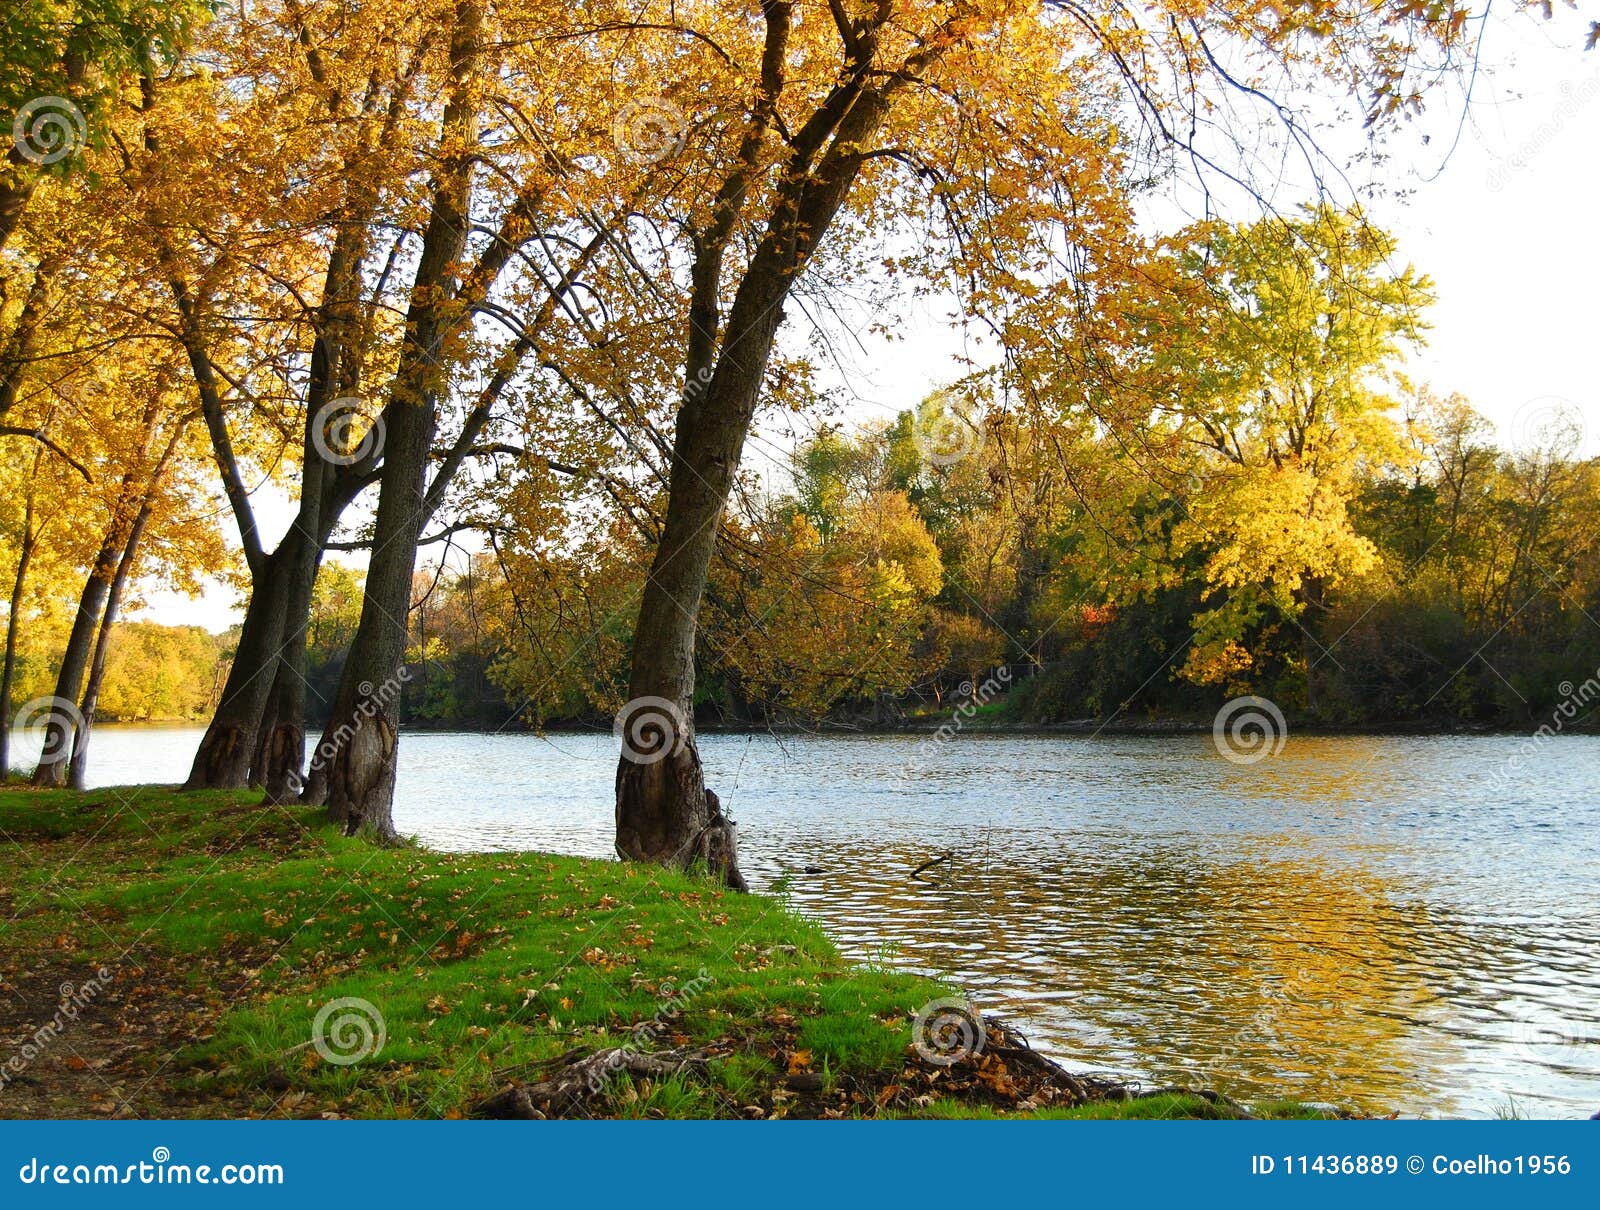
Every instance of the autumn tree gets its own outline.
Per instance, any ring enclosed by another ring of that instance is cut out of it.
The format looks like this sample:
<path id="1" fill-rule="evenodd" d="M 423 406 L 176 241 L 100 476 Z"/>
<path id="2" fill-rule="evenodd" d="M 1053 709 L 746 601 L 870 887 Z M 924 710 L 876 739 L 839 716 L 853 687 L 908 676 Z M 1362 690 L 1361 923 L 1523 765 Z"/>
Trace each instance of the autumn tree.
<path id="1" fill-rule="evenodd" d="M 1374 545 L 1357 531 L 1350 509 L 1362 467 L 1389 462 L 1399 437 L 1395 375 L 1402 352 L 1421 338 L 1432 286 L 1416 269 L 1398 263 L 1394 239 L 1369 225 L 1360 214 L 1323 207 L 1295 219 L 1269 219 L 1245 226 L 1201 225 L 1174 236 L 1169 254 L 1177 260 L 1175 286 L 1148 322 L 1154 412 L 1198 451 L 1184 516 L 1171 531 L 1173 558 L 1199 551 L 1209 592 L 1208 607 L 1194 618 L 1196 636 L 1183 665 L 1183 674 L 1202 683 L 1244 681 L 1252 660 L 1246 636 L 1265 624 L 1287 625 L 1301 638 L 1298 662 L 1308 685 L 1319 654 L 1311 631 L 1330 587 L 1366 571 L 1375 559 Z"/>
<path id="2" fill-rule="evenodd" d="M 563 7 L 555 5 L 502 10 L 463 0 L 440 23 L 449 35 L 432 64 L 442 101 L 427 178 L 412 218 L 419 233 L 394 367 L 384 389 L 384 445 L 362 615 L 305 797 L 326 798 L 331 816 L 348 831 L 390 838 L 399 718 L 396 678 L 404 662 L 412 578 L 425 523 L 446 495 L 462 462 L 484 448 L 492 455 L 500 446 L 484 439 L 507 392 L 521 388 L 524 430 L 540 433 L 539 409 L 586 399 L 580 368 L 563 356 L 610 343 L 580 300 L 596 295 L 588 275 L 632 210 L 636 182 L 620 171 L 612 181 L 622 196 L 597 191 L 586 158 L 609 132 L 545 87 L 557 75 L 571 88 L 600 65 L 588 55 L 569 53 Z M 445 407 L 459 405 L 462 416 L 457 434 L 435 461 L 435 439 Z M 463 402 L 456 394 L 468 365 L 484 369 Z M 516 453 L 548 468 L 555 466 L 535 446 Z M 542 390 L 526 383 L 533 366 L 547 374 Z"/>
<path id="3" fill-rule="evenodd" d="M 1207 9 L 1166 5 L 1140 12 L 1109 6 L 956 2 L 906 10 L 890 1 L 807 5 L 768 0 L 757 14 L 697 14 L 696 38 L 657 52 L 659 79 L 701 79 L 731 57 L 749 91 L 685 94 L 740 118 L 720 125 L 716 156 L 692 178 L 703 203 L 687 210 L 685 249 L 691 305 L 665 523 L 639 611 L 630 692 L 635 702 L 662 703 L 645 753 L 625 752 L 617 777 L 618 850 L 625 857 L 681 865 L 705 864 L 738 882 L 732 834 L 705 789 L 692 729 L 696 623 L 722 515 L 763 388 L 786 303 L 820 255 L 832 266 L 861 262 L 871 231 L 915 214 L 948 222 L 949 239 L 929 238 L 899 270 L 965 284 L 976 309 L 998 312 L 1007 299 L 1052 290 L 1063 308 L 1093 306 L 1096 279 L 1116 261 L 1127 230 L 1122 157 L 1114 150 L 1117 104 L 1130 101 L 1156 133 L 1179 140 L 1205 106 L 1205 88 L 1254 88 L 1260 72 L 1287 62 L 1336 70 L 1358 89 L 1374 118 L 1399 109 L 1413 93 L 1420 50 L 1460 39 L 1466 12 L 1447 5 L 1423 12 L 1405 4 L 1319 6 L 1315 12 L 1239 4 Z M 1249 45 L 1253 67 L 1236 75 L 1221 62 Z M 675 31 L 683 18 L 667 11 L 660 23 Z"/>
<path id="4" fill-rule="evenodd" d="M 0 111 L 14 137 L 0 168 L 0 251 L 6 247 L 42 178 L 65 175 L 81 163 L 80 156 L 90 142 L 104 142 L 103 117 L 116 106 L 118 92 L 152 56 L 173 59 L 209 14 L 209 5 L 197 0 L 17 0 L 6 5 L 0 24 Z"/>

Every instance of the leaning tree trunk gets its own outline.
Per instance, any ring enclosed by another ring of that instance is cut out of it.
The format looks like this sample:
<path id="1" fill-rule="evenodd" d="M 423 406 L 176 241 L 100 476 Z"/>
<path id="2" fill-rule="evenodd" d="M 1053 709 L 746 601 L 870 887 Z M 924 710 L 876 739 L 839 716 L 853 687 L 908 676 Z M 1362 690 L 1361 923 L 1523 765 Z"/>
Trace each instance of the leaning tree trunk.
<path id="1" fill-rule="evenodd" d="M 33 529 L 34 507 L 34 488 L 31 480 L 25 503 L 24 522 L 16 572 L 10 597 L 3 670 L 0 674 L 0 780 L 7 778 L 10 772 L 10 757 L 9 746 L 17 639 L 27 577 L 37 537 Z"/>
<path id="2" fill-rule="evenodd" d="M 724 508 L 753 414 L 788 286 L 786 276 L 769 264 L 754 264 L 736 300 L 725 350 L 705 392 L 687 392 L 677 422 L 666 522 L 644 590 L 634 641 L 629 701 L 618 720 L 624 743 L 616 779 L 617 852 L 624 858 L 683 868 L 704 867 L 738 890 L 746 887 L 737 865 L 735 828 L 706 787 L 693 729 L 694 651 L 698 614 Z"/>
<path id="3" fill-rule="evenodd" d="M 426 470 L 435 423 L 434 404 L 402 400 L 388 406 L 384 470 L 360 622 L 342 676 L 332 715 L 312 768 L 325 778 L 328 816 L 349 835 L 360 833 L 384 842 L 395 837 L 392 815 L 409 604 L 415 558 L 424 515 L 423 500 Z"/>
<path id="4" fill-rule="evenodd" d="M 8 151 L 5 164 L 0 167 L 0 250 L 4 249 L 19 223 L 35 190 L 39 177 L 38 171 L 22 167 L 25 161 L 18 147 L 14 146 Z"/>
<path id="5" fill-rule="evenodd" d="M 306 670 L 306 635 L 320 555 L 320 544 L 305 542 L 289 572 L 283 630 L 275 682 L 258 741 L 254 779 L 264 787 L 264 802 L 280 804 L 295 800 L 302 790 L 305 761 Z"/>
<path id="6" fill-rule="evenodd" d="M 108 592 L 80 709 L 76 737 L 73 745 L 69 769 L 69 783 L 74 790 L 84 789 L 88 749 L 112 634 L 127 581 L 137 559 L 138 549 L 150 515 L 153 499 L 147 495 L 131 530 Z"/>
<path id="7" fill-rule="evenodd" d="M 696 233 L 691 278 L 686 390 L 677 418 L 665 525 L 644 591 L 634 639 L 630 700 L 619 719 L 624 740 L 616 781 L 617 850 L 622 857 L 681 867 L 705 866 L 735 888 L 745 888 L 736 861 L 735 829 L 705 785 L 693 731 L 694 645 L 699 611 L 720 521 L 756 407 L 786 299 L 852 188 L 889 106 L 889 84 L 867 85 L 886 8 L 859 28 L 849 49 L 850 69 L 827 104 L 817 110 L 795 136 L 761 236 L 734 294 L 725 326 L 718 323 L 722 263 L 757 163 L 761 128 L 770 120 L 781 81 L 766 65 L 781 63 L 788 32 L 790 6 L 763 6 L 768 22 L 763 82 L 753 111 L 757 122 L 739 168 L 723 182 L 707 228 Z M 922 66 L 943 51 L 930 46 L 913 58 Z"/>
<path id="8" fill-rule="evenodd" d="M 288 539 L 267 560 L 263 573 L 253 583 L 240 636 L 219 703 L 203 737 L 184 789 L 241 789 L 247 784 L 259 726 L 275 679 L 287 600 L 287 580 L 280 572 L 281 557 L 292 541 Z"/>
<path id="9" fill-rule="evenodd" d="M 616 779 L 616 846 L 620 857 L 682 868 L 705 867 L 738 890 L 745 887 L 737 866 L 735 826 L 721 814 L 715 795 L 706 789 L 693 729 L 694 647 L 698 611 L 732 474 L 739 461 L 747 422 L 743 407 L 729 412 L 709 392 L 706 400 L 687 399 L 679 416 L 666 524 L 645 588 L 633 648 L 630 700 L 617 719 L 624 743 Z"/>
<path id="10" fill-rule="evenodd" d="M 481 49 L 483 7 L 472 0 L 460 0 L 450 36 L 448 97 L 441 121 L 441 145 L 450 149 L 432 180 L 429 217 L 411 289 L 404 344 L 383 417 L 385 431 L 381 483 L 361 617 L 337 695 L 326 738 L 313 765 L 325 774 L 329 817 L 348 834 L 362 833 L 384 842 L 395 836 L 392 814 L 411 584 L 418 544 L 427 515 L 426 482 L 440 393 L 448 384 L 444 356 L 446 335 L 461 328 L 460 300 L 454 296 L 455 278 L 466 245 L 480 95 L 474 72 Z"/>
<path id="11" fill-rule="evenodd" d="M 120 525 L 114 522 L 96 557 L 83 590 L 58 674 L 54 700 L 48 717 L 41 756 L 33 776 L 33 784 L 42 787 L 60 787 L 66 784 L 73 738 L 77 729 L 76 707 L 95 635 L 123 545 L 119 531 Z"/>

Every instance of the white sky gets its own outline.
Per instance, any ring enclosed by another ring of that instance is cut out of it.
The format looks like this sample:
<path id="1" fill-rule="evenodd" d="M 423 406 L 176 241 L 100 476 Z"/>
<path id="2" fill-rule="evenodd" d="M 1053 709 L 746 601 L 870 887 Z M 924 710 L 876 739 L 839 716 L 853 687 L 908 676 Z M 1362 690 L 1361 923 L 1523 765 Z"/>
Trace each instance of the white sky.
<path id="1" fill-rule="evenodd" d="M 1600 51 L 1581 50 L 1586 23 L 1566 14 L 1549 24 L 1522 15 L 1490 19 L 1471 111 L 1452 154 L 1462 106 L 1441 93 L 1425 118 L 1387 140 L 1386 195 L 1363 199 L 1371 219 L 1397 236 L 1400 255 L 1434 278 L 1438 295 L 1426 348 L 1409 360 L 1409 374 L 1442 394 L 1459 390 L 1514 443 L 1556 405 L 1578 415 L 1585 427 L 1585 453 L 1600 453 L 1600 389 L 1596 355 L 1600 348 L 1600 163 Z M 962 373 L 962 352 L 984 360 L 982 349 L 948 324 L 938 305 L 910 306 L 893 342 L 868 336 L 848 352 L 842 373 L 830 371 L 823 384 L 846 386 L 852 398 L 846 416 L 857 421 L 893 416 Z M 240 600 L 232 590 L 216 584 L 199 599 L 147 590 L 143 619 L 221 629 L 238 621 Z M 287 503 L 278 495 L 257 501 L 263 528 L 273 535 L 289 523 Z M 783 455 L 783 441 L 770 430 L 753 438 L 746 457 L 754 465 Z"/>

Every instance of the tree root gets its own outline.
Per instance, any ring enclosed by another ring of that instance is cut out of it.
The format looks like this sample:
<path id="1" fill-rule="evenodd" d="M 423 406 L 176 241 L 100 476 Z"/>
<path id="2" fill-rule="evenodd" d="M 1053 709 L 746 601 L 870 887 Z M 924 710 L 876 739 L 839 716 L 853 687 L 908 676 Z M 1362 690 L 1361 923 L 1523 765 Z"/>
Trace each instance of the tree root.
<path id="1" fill-rule="evenodd" d="M 622 1072 L 634 1077 L 659 1079 L 688 1072 L 703 1072 L 707 1055 L 698 1049 L 682 1048 L 645 1053 L 624 1047 L 613 1047 L 590 1053 L 572 1050 L 555 1061 L 561 1065 L 553 1074 L 533 1084 L 514 1084 L 474 1106 L 473 1115 L 484 1118 L 532 1120 L 573 1116 L 581 1111 L 587 1102 L 601 1094 L 609 1080 Z"/>

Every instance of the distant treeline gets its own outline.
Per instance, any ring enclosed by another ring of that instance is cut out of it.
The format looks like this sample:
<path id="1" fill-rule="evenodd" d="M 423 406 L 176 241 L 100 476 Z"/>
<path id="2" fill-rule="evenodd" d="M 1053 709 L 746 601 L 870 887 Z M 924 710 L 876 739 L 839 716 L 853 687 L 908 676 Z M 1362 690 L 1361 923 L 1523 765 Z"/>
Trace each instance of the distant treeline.
<path id="1" fill-rule="evenodd" d="M 1292 718 L 1338 726 L 1519 726 L 1543 721 L 1600 667 L 1600 562 L 1594 553 L 1600 466 L 1570 455 L 1571 433 L 1546 425 L 1543 447 L 1515 452 L 1496 448 L 1487 425 L 1459 399 L 1412 398 L 1389 463 L 1358 466 L 1350 481 L 1340 562 L 1327 556 L 1328 535 L 1298 533 L 1284 519 L 1300 515 L 1257 483 L 1254 505 L 1226 467 L 1136 467 L 1108 440 L 1070 450 L 992 411 L 978 421 L 983 441 L 958 462 L 933 467 L 916 452 L 917 416 L 849 435 L 831 432 L 804 446 L 795 461 L 792 490 L 763 496 L 755 513 L 728 522 L 701 628 L 697 712 L 703 725 L 892 725 L 953 710 L 1003 664 L 1011 687 L 984 714 L 1017 722 L 1205 720 L 1234 695 L 1265 695 Z M 564 723 L 604 727 L 624 694 L 631 611 L 644 561 L 629 532 L 617 528 L 574 552 L 476 557 L 468 570 L 416 576 L 404 716 L 414 725 L 492 727 Z M 320 578 L 310 640 L 312 684 L 329 698 L 361 604 L 358 577 L 333 563 Z M 1262 557 L 1279 577 L 1298 567 L 1293 587 L 1245 574 Z"/>
<path id="2" fill-rule="evenodd" d="M 146 621 L 126 622 L 111 634 L 97 713 L 100 719 L 112 722 L 203 720 L 215 706 L 220 677 L 231 645 L 231 636 L 213 634 L 198 626 L 169 626 Z M 54 685 L 60 650 L 52 643 L 22 643 L 17 654 L 13 700 L 18 704 L 48 696 Z M 29 635 L 44 640 L 54 637 L 48 630 Z"/>

